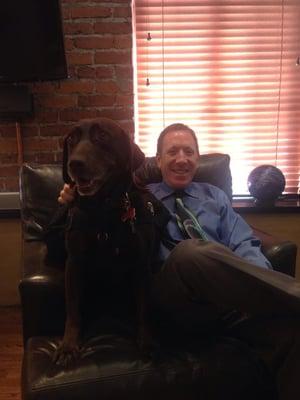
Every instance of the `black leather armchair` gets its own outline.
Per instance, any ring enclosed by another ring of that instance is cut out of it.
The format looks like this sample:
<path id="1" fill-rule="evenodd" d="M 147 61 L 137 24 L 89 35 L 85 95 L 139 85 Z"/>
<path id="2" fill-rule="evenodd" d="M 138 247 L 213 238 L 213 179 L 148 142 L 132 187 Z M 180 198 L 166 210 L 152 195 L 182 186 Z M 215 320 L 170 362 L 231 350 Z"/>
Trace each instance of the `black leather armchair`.
<path id="1" fill-rule="evenodd" d="M 23 229 L 23 263 L 20 290 L 23 320 L 24 354 L 22 372 L 22 392 L 23 400 L 82 399 L 120 400 L 129 399 L 157 400 L 164 399 L 176 400 L 205 399 L 209 400 L 226 399 L 265 399 L 272 398 L 272 384 L 261 362 L 257 360 L 248 347 L 236 339 L 221 337 L 198 343 L 191 347 L 189 343 L 183 343 L 179 346 L 166 345 L 167 350 L 156 360 L 143 360 L 137 350 L 131 328 L 124 323 L 114 319 L 99 321 L 85 328 L 85 338 L 81 357 L 76 364 L 66 368 L 53 364 L 52 358 L 63 332 L 65 312 L 64 303 L 64 274 L 63 265 L 45 263 L 46 248 L 43 239 L 44 229 L 57 206 L 57 196 L 63 184 L 60 166 L 50 165 L 35 166 L 23 165 L 20 174 L 21 213 Z M 208 182 L 220 187 L 231 197 L 231 178 L 228 155 L 212 154 L 202 156 L 196 179 Z M 295 269 L 296 246 L 290 242 L 277 241 L 272 237 L 265 234 L 263 248 L 267 256 L 277 269 L 286 272 L 293 273 Z M 153 159 L 149 158 L 137 173 L 146 183 L 161 180 L 160 174 L 156 167 Z"/>

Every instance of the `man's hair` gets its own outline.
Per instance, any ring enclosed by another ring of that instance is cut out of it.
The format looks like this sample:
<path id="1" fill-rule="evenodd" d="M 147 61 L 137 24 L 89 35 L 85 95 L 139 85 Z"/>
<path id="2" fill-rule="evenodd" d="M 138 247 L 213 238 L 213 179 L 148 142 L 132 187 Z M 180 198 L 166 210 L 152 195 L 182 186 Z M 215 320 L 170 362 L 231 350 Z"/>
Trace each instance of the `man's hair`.
<path id="1" fill-rule="evenodd" d="M 193 129 L 192 129 L 188 126 L 182 123 L 175 123 L 170 125 L 163 129 L 163 130 L 160 134 L 157 141 L 157 154 L 161 154 L 162 149 L 163 145 L 163 140 L 167 133 L 171 132 L 180 131 L 184 131 L 189 132 L 192 136 L 195 142 L 198 153 L 199 155 L 199 152 L 198 141 L 195 133 Z"/>

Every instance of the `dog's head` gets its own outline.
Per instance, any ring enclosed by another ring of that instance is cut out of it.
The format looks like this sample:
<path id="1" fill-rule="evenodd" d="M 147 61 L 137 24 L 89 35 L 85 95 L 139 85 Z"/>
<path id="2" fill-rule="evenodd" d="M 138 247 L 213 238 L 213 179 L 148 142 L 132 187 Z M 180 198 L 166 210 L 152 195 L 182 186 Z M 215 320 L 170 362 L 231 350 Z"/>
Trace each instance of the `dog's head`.
<path id="1" fill-rule="evenodd" d="M 70 133 L 64 138 L 63 157 L 63 178 L 66 183 L 75 182 L 78 193 L 83 196 L 91 196 L 95 194 L 110 182 L 114 184 L 117 178 L 128 180 L 132 180 L 132 172 L 140 166 L 144 160 L 144 155 L 137 145 L 133 143 L 129 136 L 118 124 L 111 120 L 106 118 L 98 118 L 100 119 L 82 121 L 72 129 Z"/>

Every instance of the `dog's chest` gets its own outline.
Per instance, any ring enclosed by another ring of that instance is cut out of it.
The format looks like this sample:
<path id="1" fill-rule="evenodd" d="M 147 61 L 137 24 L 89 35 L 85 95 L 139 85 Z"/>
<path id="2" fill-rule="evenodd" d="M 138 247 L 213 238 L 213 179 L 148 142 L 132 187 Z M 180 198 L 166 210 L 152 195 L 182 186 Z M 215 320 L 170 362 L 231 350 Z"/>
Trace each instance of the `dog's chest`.
<path id="1" fill-rule="evenodd" d="M 135 216 L 130 209 L 125 210 L 116 208 L 110 209 L 108 207 L 95 209 L 83 209 L 75 206 L 69 213 L 69 219 L 67 231 L 69 232 L 69 237 L 79 237 L 76 242 L 80 242 L 82 251 L 93 255 L 93 258 L 102 259 L 108 259 L 131 256 L 135 243 L 136 234 L 135 223 Z"/>

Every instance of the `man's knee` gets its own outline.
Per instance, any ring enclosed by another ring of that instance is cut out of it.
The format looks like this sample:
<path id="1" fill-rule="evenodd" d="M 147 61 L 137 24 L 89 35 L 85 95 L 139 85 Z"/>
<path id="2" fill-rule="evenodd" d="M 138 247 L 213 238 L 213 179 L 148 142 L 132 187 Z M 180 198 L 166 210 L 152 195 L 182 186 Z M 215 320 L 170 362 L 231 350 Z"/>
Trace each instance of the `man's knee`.
<path id="1" fill-rule="evenodd" d="M 191 270 L 197 269 L 198 271 L 210 267 L 211 263 L 215 262 L 211 257 L 213 250 L 218 244 L 213 242 L 209 242 L 203 241 L 196 239 L 189 239 L 181 242 L 177 245 L 169 255 L 168 264 L 170 263 L 178 272 L 182 270 L 185 274 L 186 273 Z"/>

